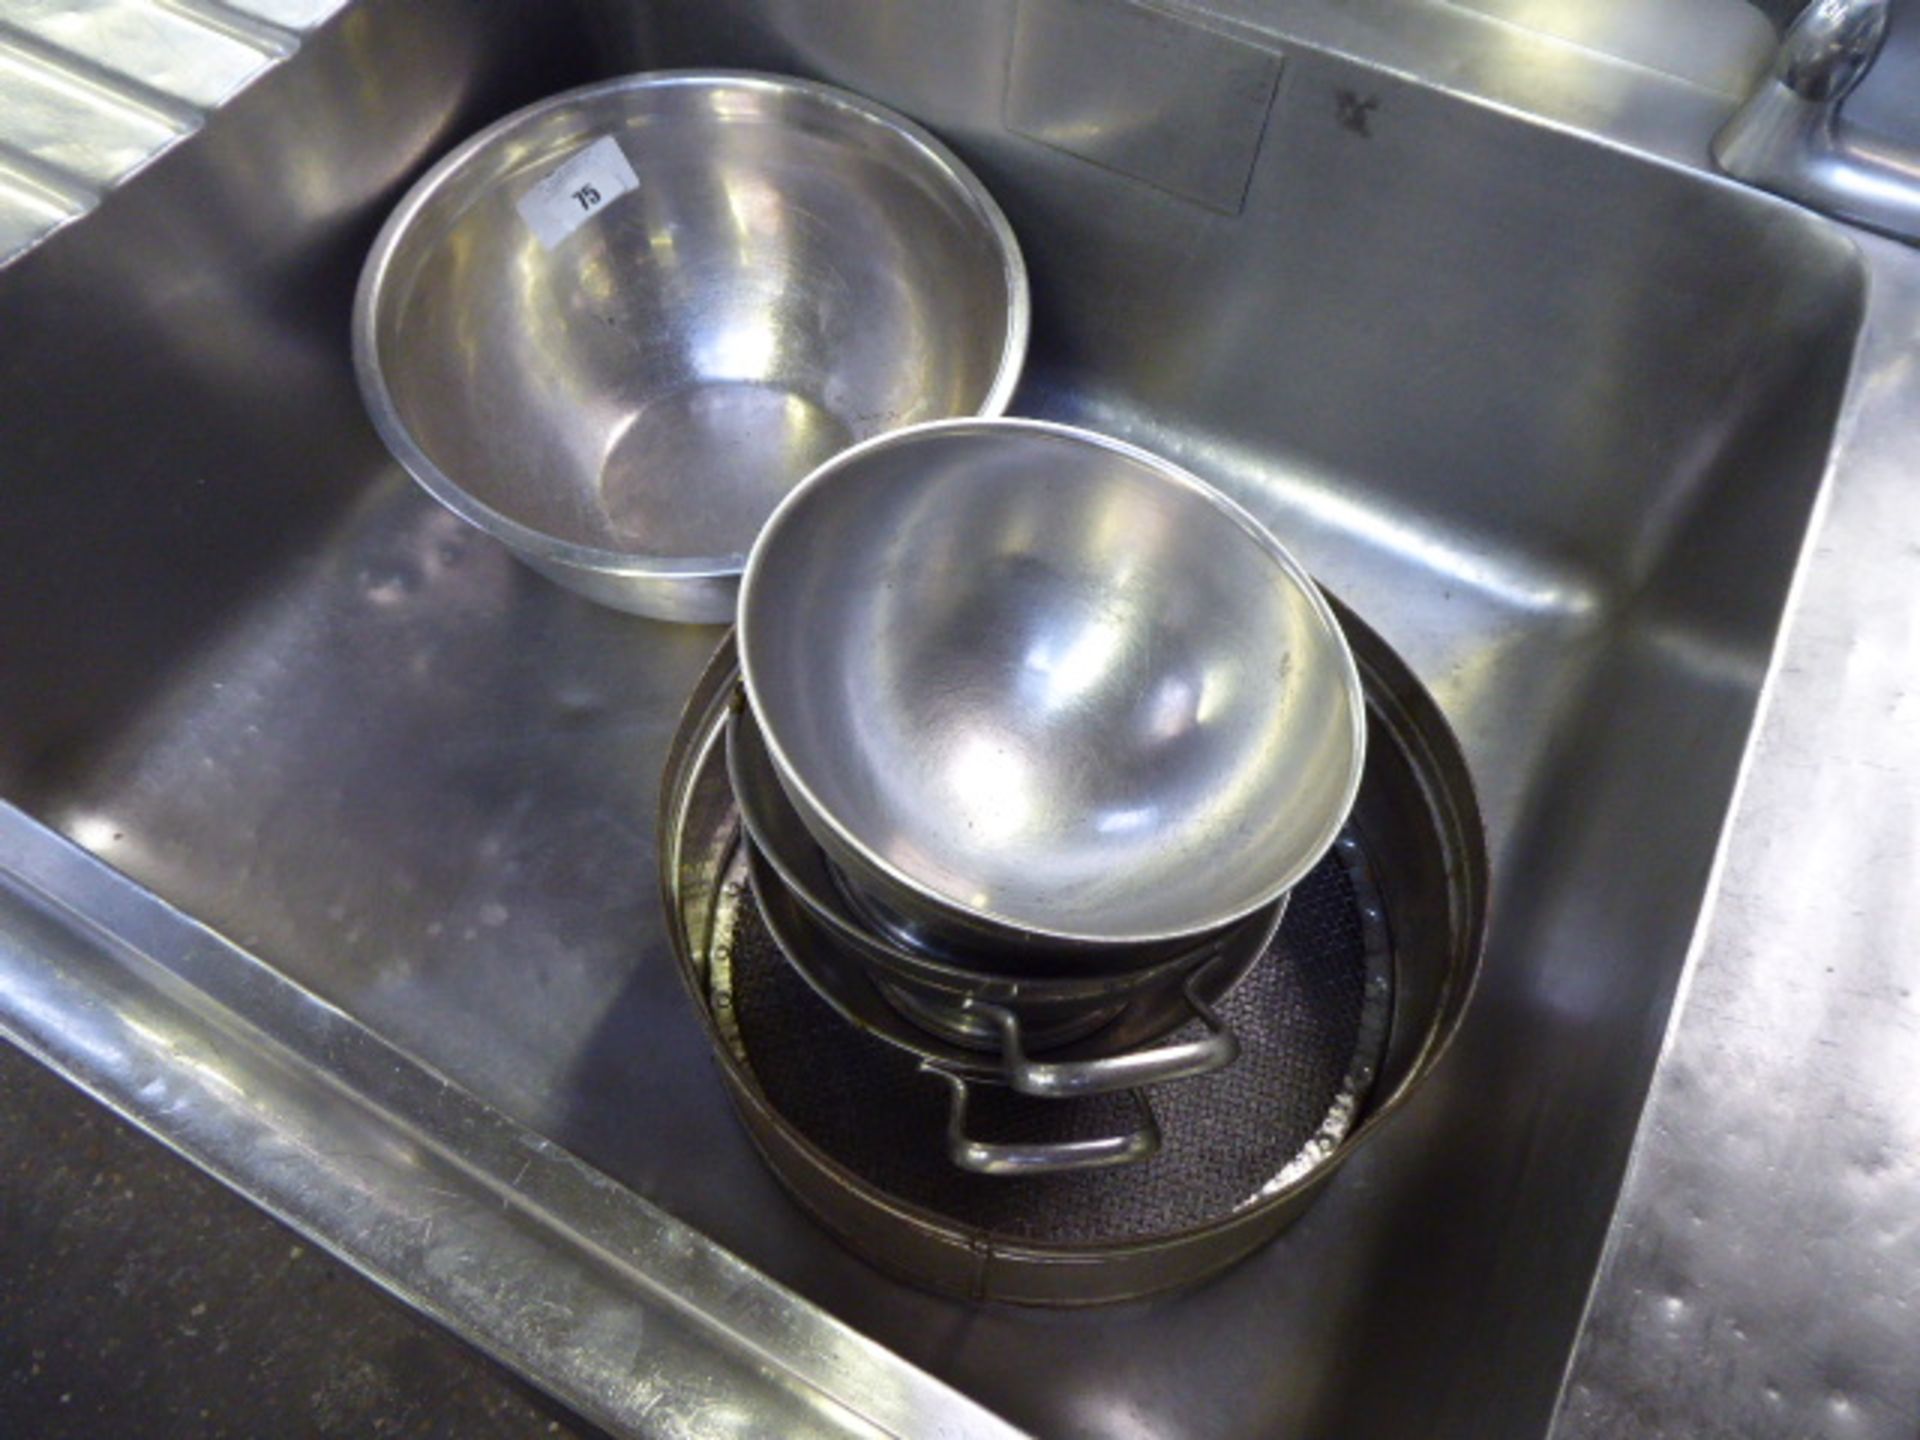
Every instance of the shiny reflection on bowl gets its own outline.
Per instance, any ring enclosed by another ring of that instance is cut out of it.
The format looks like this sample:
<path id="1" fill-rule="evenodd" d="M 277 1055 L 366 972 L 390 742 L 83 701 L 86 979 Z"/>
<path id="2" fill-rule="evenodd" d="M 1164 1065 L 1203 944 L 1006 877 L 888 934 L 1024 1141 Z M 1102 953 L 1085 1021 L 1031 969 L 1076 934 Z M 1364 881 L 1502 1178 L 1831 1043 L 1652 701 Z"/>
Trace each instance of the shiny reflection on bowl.
<path id="1" fill-rule="evenodd" d="M 1259 524 L 1196 479 L 1134 448 L 1070 428 L 1025 421 L 972 421 L 921 426 L 859 447 L 819 470 L 776 514 L 749 562 L 740 623 L 746 685 L 790 795 L 821 843 L 892 901 L 950 909 L 1030 934 L 1098 944 L 1137 944 L 1199 933 L 1245 915 L 1289 888 L 1326 850 L 1351 804 L 1365 747 L 1359 682 L 1340 630 L 1311 580 Z"/>
<path id="2" fill-rule="evenodd" d="M 671 619 L 729 620 L 740 566 L 764 519 L 804 474 L 853 443 L 920 420 L 1000 412 L 1018 378 L 1028 329 L 1025 272 L 1005 218 L 963 165 L 919 127 L 855 96 L 807 82 L 733 73 L 659 72 L 566 93 L 510 117 L 459 148 L 414 188 L 384 229 L 364 272 L 355 318 L 356 366 L 369 410 L 388 446 L 430 494 L 546 573 L 606 603 Z"/>

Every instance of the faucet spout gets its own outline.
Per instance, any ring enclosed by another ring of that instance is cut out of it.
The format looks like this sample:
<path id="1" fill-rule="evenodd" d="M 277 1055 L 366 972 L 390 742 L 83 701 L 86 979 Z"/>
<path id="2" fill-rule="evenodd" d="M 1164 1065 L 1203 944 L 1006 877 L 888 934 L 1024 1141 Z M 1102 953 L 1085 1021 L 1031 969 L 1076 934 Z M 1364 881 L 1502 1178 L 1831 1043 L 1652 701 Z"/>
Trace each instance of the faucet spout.
<path id="1" fill-rule="evenodd" d="M 1836 104 L 1850 92 L 1877 57 L 1886 37 L 1889 0 L 1816 0 L 1801 13 L 1785 35 L 1771 72 L 1782 85 L 1806 100 Z"/>
<path id="2" fill-rule="evenodd" d="M 1716 137 L 1712 155 L 1723 172 L 1847 220 L 1912 243 L 1920 243 L 1920 148 L 1893 155 L 1849 141 L 1841 122 L 1841 104 L 1877 59 L 1886 38 L 1890 0 L 1813 0 L 1787 31 L 1769 74 Z"/>

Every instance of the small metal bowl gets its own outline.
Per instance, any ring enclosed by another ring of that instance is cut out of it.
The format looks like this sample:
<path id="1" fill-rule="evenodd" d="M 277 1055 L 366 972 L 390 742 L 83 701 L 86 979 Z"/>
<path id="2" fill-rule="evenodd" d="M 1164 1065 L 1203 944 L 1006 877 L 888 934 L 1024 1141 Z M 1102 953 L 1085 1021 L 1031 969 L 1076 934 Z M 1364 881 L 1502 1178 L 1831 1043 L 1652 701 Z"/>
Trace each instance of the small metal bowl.
<path id="1" fill-rule="evenodd" d="M 823 85 L 753 74 L 657 72 L 574 90 L 513 114 L 459 147 L 418 182 L 386 224 L 363 271 L 354 316 L 355 365 L 365 401 L 382 439 L 428 493 L 556 581 L 615 608 L 677 621 L 731 620 L 742 562 L 766 515 L 809 470 L 849 445 L 904 424 L 1004 410 L 1024 361 L 1029 306 L 1024 265 L 1006 219 L 972 174 L 925 130 L 869 101 Z"/>
<path id="2" fill-rule="evenodd" d="M 1365 753 L 1365 710 L 1358 674 L 1341 629 L 1310 577 L 1260 524 L 1207 485 L 1146 451 L 1084 431 L 1027 420 L 937 422 L 875 439 L 828 462 L 785 500 L 763 531 L 745 571 L 738 626 L 743 677 L 761 734 L 792 804 L 817 842 L 849 877 L 911 920 L 950 931 L 964 949 L 1055 953 L 1092 969 L 1139 948 L 1201 936 L 1250 914 L 1287 892 L 1331 846 L 1355 797 Z"/>

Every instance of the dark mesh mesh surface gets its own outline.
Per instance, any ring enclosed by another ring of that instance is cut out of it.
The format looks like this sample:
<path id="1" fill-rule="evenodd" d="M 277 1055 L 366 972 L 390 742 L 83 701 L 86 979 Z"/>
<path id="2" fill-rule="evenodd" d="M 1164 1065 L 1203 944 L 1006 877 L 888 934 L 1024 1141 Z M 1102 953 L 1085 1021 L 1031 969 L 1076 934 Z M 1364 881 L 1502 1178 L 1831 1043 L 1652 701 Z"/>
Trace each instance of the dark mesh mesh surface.
<path id="1" fill-rule="evenodd" d="M 784 961 L 750 900 L 743 902 L 732 948 L 732 998 L 743 1048 L 765 1095 L 793 1127 L 841 1163 L 895 1197 L 941 1213 L 959 1224 L 1022 1239 L 1070 1243 L 1116 1241 L 1183 1229 L 1222 1218 L 1283 1169 L 1317 1131 L 1346 1078 L 1360 1035 L 1367 969 L 1359 896 L 1343 862 L 1334 853 L 1295 888 L 1281 930 L 1266 955 L 1218 1008 L 1243 1043 L 1240 1060 L 1219 1073 L 1157 1087 L 1150 1093 L 1165 1141 L 1160 1155 L 1142 1164 L 1095 1172 L 1012 1178 L 978 1176 L 956 1170 L 944 1152 L 948 1091 L 944 1080 L 918 1072 L 916 1058 L 847 1024 Z M 974 1085 L 969 1129 L 982 1139 L 1041 1140 L 1104 1133 L 1138 1123 L 1138 1110 L 1125 1095 L 1042 1102 L 990 1085 Z"/>

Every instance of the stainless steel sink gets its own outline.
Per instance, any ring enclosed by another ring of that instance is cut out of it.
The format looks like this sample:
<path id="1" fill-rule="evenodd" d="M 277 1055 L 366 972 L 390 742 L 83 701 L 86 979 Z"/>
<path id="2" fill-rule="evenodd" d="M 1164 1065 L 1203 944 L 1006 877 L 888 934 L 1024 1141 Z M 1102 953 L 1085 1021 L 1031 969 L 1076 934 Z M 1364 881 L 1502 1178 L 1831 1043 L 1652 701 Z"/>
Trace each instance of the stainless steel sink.
<path id="1" fill-rule="evenodd" d="M 589 1220 L 640 1195 L 858 1331 L 1024 1428 L 1067 1435 L 1499 1435 L 1544 1433 L 1591 1285 L 1830 451 L 1864 301 L 1863 265 L 1843 231 L 1774 200 L 1246 23 L 1103 0 L 1017 5 L 763 3 L 472 6 L 362 2 L 91 215 L 0 272 L 7 522 L 0 532 L 0 793 L 15 806 L 0 853 L 35 921 L 0 950 L 5 1031 L 612 1426 L 702 1431 L 674 1403 L 639 1417 L 648 1342 L 614 1328 L 541 1341 L 486 1275 L 484 1244 L 392 1240 L 390 1221 L 313 1197 L 299 1157 L 321 1152 L 371 1208 L 396 1161 L 369 1138 L 388 1120 L 447 1173 L 585 1245 L 613 1246 Z M 735 1126 L 666 952 L 653 872 L 655 777 L 682 698 L 719 637 L 602 612 L 546 584 L 416 493 L 361 416 L 346 353 L 349 288 L 373 228 L 409 177 L 471 127 L 523 100 L 601 74 L 653 64 L 771 67 L 851 85 L 916 116 L 958 149 L 1005 205 L 1033 270 L 1035 353 L 1015 408 L 1133 438 L 1215 481 L 1258 514 L 1421 673 L 1463 738 L 1491 832 L 1495 895 L 1485 976 L 1455 1051 L 1428 1088 L 1281 1241 L 1201 1291 L 1122 1310 L 1068 1315 L 967 1307 L 903 1289 L 842 1252 L 783 1197 Z M 62 1007 L 59 926 L 142 951 L 170 1041 L 136 1067 Z M 309 1137 L 271 1156 L 168 1128 L 220 1087 L 159 1065 L 167 1052 L 213 1067 L 273 1132 Z M 501 1157 L 552 1142 L 618 1184 L 534 1193 Z M 334 1151 L 290 1096 L 317 1074 L 370 1106 Z M 408 1108 L 443 1078 L 479 1118 L 428 1124 Z M 80 845 L 141 888 L 120 886 L 39 829 Z M 854 1370 L 795 1364 L 826 1395 Z M 620 1363 L 580 1370 L 593 1342 Z"/>

